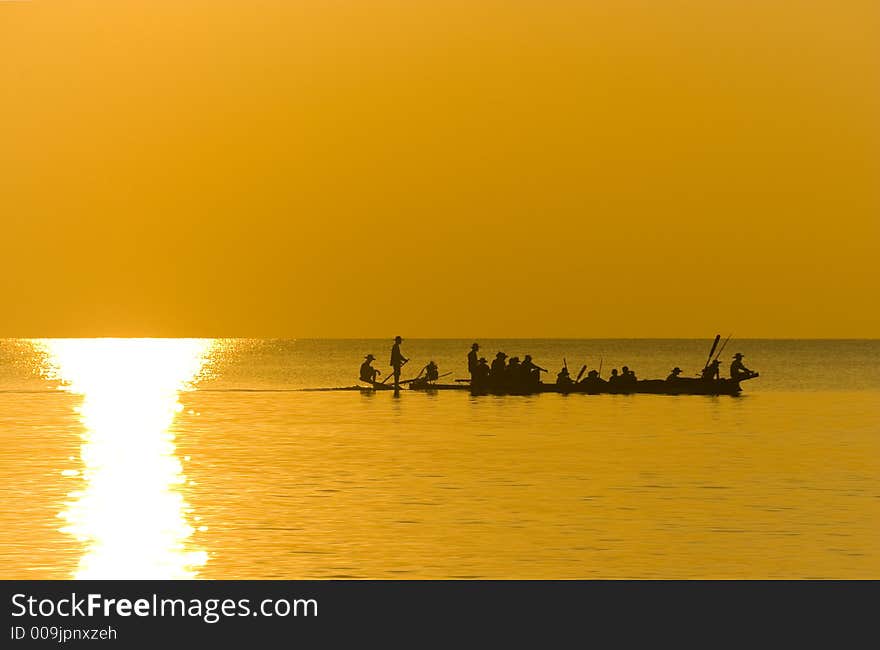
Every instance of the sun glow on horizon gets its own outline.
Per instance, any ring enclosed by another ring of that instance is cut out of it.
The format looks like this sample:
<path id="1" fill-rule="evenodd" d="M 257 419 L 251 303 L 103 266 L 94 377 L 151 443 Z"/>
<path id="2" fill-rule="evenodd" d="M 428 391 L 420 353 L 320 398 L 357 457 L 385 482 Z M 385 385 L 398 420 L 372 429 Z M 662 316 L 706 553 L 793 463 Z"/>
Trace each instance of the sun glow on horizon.
<path id="1" fill-rule="evenodd" d="M 34 346 L 45 354 L 43 373 L 48 379 L 61 381 L 60 389 L 83 396 L 77 411 L 84 428 L 79 471 L 64 470 L 63 474 L 82 480 L 82 486 L 70 492 L 65 508 L 59 515 L 66 523 L 61 529 L 83 543 L 86 548 L 73 577 L 80 579 L 180 579 L 196 577 L 198 569 L 208 560 L 206 551 L 192 547 L 191 512 L 180 487 L 186 483 L 171 427 L 175 417 L 182 409 L 179 393 L 190 388 L 203 372 L 214 341 L 202 339 L 57 339 L 34 341 Z"/>

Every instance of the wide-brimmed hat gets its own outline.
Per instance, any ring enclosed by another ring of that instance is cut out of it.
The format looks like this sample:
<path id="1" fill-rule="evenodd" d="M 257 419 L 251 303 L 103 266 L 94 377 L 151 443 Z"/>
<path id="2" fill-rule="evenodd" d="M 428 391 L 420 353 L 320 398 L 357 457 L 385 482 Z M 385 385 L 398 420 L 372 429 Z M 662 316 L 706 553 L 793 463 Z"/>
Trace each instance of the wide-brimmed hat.
<path id="1" fill-rule="evenodd" d="M 676 366 L 676 367 L 671 370 L 672 374 L 678 374 L 682 372 L 681 368 L 680 368 Z"/>
<path id="2" fill-rule="evenodd" d="M 365 356 L 366 361 L 367 360 L 375 360 L 375 357 L 371 354 L 369 354 Z"/>
<path id="3" fill-rule="evenodd" d="M 733 358 L 741 358 L 744 356 L 743 354 L 738 352 L 733 355 Z"/>
<path id="4" fill-rule="evenodd" d="M 480 357 L 478 360 L 479 363 L 487 363 L 487 359 L 484 357 Z"/>
<path id="5" fill-rule="evenodd" d="M 496 358 L 505 358 L 508 356 L 503 352 L 499 352 L 496 354 Z"/>
<path id="6" fill-rule="evenodd" d="M 396 336 L 394 340 L 397 342 L 401 342 L 403 340 L 401 336 Z"/>
<path id="7" fill-rule="evenodd" d="M 475 342 L 475 343 L 472 344 L 472 349 L 477 350 L 475 349 L 479 349 L 479 344 Z"/>

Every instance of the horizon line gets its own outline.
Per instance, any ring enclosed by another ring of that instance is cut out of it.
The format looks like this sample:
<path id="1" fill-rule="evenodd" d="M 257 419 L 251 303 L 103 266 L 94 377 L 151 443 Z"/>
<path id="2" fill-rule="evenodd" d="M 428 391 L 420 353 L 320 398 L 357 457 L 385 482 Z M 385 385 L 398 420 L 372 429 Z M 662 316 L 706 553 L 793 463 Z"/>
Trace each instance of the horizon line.
<path id="1" fill-rule="evenodd" d="M 180 339 L 201 340 L 274 340 L 278 341 L 321 340 L 351 341 L 360 340 L 393 340 L 395 336 L 330 336 L 326 337 L 312 336 L 232 336 L 226 335 L 204 336 L 185 335 L 181 336 L 147 335 L 124 336 L 116 335 L 100 335 L 96 336 L 16 336 L 0 337 L 1 341 L 64 340 L 113 339 L 118 340 L 176 340 Z M 608 340 L 682 341 L 711 340 L 714 337 L 692 336 L 670 337 L 642 336 L 605 336 L 583 337 L 559 336 L 481 336 L 473 337 L 451 336 L 407 336 L 403 340 L 473 341 L 488 340 L 536 340 L 559 341 Z M 754 337 L 731 337 L 731 340 L 750 341 L 880 341 L 880 337 L 834 336 L 814 336 L 804 337 L 782 336 L 758 336 Z"/>

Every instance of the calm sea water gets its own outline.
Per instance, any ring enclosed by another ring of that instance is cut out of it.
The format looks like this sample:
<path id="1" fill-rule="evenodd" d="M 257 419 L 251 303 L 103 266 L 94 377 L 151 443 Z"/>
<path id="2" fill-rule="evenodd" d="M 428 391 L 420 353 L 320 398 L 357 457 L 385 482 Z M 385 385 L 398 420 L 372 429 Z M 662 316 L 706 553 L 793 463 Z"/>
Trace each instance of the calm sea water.
<path id="1" fill-rule="evenodd" d="M 362 356 L 372 352 L 385 371 L 391 341 L 315 340 L 102 340 L 0 341 L 0 568 L 0 578 L 137 577 L 294 578 L 880 578 L 880 341 L 731 341 L 723 357 L 742 350 L 748 367 L 761 371 L 739 397 L 628 395 L 471 396 L 465 392 L 374 394 L 305 391 L 301 388 L 353 385 Z M 571 368 L 632 366 L 641 378 L 664 377 L 676 364 L 692 375 L 705 361 L 709 342 L 681 340 L 482 340 L 484 355 L 529 353 L 555 376 L 565 356 Z M 463 378 L 470 340 L 412 340 L 402 346 L 415 371 L 431 359 Z"/>

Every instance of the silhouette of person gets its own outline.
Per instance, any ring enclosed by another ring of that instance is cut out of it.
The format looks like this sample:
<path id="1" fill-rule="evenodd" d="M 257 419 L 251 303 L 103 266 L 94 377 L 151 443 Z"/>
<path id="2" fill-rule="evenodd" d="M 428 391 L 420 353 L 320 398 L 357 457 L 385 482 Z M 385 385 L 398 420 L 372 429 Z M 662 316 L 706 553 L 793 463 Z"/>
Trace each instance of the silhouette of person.
<path id="1" fill-rule="evenodd" d="M 473 343 L 470 351 L 467 356 L 468 366 L 468 371 L 473 379 L 474 372 L 478 364 L 478 351 L 480 347 L 477 342 Z"/>
<path id="2" fill-rule="evenodd" d="M 705 380 L 711 380 L 720 379 L 720 362 L 717 358 L 709 364 L 704 368 L 701 374 L 701 378 Z"/>
<path id="3" fill-rule="evenodd" d="M 498 352 L 490 367 L 490 373 L 493 378 L 499 379 L 505 375 L 506 365 L 505 359 L 508 357 L 504 352 Z"/>
<path id="4" fill-rule="evenodd" d="M 522 381 L 521 372 L 522 367 L 520 363 L 520 359 L 515 356 L 509 359 L 505 374 L 505 378 L 509 386 L 519 385 Z"/>
<path id="5" fill-rule="evenodd" d="M 485 358 L 481 356 L 478 360 L 477 364 L 472 373 L 472 385 L 485 383 L 490 374 L 490 369 Z"/>
<path id="6" fill-rule="evenodd" d="M 400 349 L 400 345 L 403 339 L 399 336 L 396 336 L 391 350 L 390 365 L 393 369 L 394 383 L 395 388 L 399 388 L 400 375 L 403 364 L 409 360 L 403 356 Z"/>
<path id="7" fill-rule="evenodd" d="M 547 370 L 542 368 L 534 363 L 531 356 L 527 354 L 524 358 L 521 367 L 524 379 L 530 383 L 540 383 L 540 372 L 547 372 Z"/>
<path id="8" fill-rule="evenodd" d="M 682 373 L 682 369 L 676 366 L 670 373 L 666 379 L 668 381 L 674 381 L 679 379 L 679 375 Z"/>
<path id="9" fill-rule="evenodd" d="M 375 383 L 377 375 L 381 374 L 379 370 L 372 367 L 371 363 L 376 358 L 371 354 L 365 355 L 365 360 L 360 367 L 359 377 L 362 382 Z"/>
<path id="10" fill-rule="evenodd" d="M 564 366 L 557 375 L 556 384 L 565 386 L 573 384 L 574 382 L 570 376 L 569 369 L 565 366 Z"/>
<path id="11" fill-rule="evenodd" d="M 741 353 L 736 353 L 733 357 L 734 361 L 731 363 L 730 370 L 730 376 L 732 379 L 739 380 L 752 377 L 754 373 L 743 365 L 742 360 L 744 355 Z"/>
<path id="12" fill-rule="evenodd" d="M 618 383 L 620 379 L 620 374 L 619 376 L 618 371 L 616 368 L 612 369 L 608 381 L 609 384 L 614 384 Z"/>
<path id="13" fill-rule="evenodd" d="M 439 378 L 439 369 L 436 363 L 432 359 L 425 368 L 425 379 L 430 382 L 435 381 Z"/>

